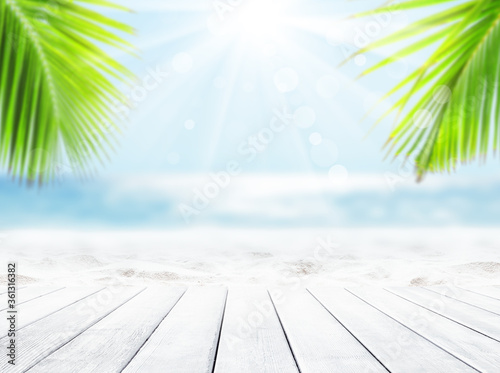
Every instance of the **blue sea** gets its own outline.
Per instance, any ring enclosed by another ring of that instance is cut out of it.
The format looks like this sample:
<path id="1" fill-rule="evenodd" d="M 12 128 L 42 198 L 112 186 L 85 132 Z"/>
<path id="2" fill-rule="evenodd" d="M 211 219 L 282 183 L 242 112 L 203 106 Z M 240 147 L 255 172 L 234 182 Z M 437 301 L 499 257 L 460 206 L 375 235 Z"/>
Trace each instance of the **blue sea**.
<path id="1" fill-rule="evenodd" d="M 213 174 L 145 175 L 102 177 L 96 180 L 80 181 L 71 178 L 59 179 L 54 184 L 40 188 L 20 186 L 7 178 L 0 179 L 0 229 L 23 228 L 150 228 L 155 229 L 184 228 L 196 225 L 214 225 L 226 227 L 285 228 L 289 227 L 414 226 L 477 226 L 494 227 L 500 225 L 500 178 L 466 178 L 442 176 L 431 177 L 418 185 L 412 177 L 391 174 L 381 175 L 350 175 L 335 179 L 302 174 L 254 174 L 234 176 L 214 173 Z"/>

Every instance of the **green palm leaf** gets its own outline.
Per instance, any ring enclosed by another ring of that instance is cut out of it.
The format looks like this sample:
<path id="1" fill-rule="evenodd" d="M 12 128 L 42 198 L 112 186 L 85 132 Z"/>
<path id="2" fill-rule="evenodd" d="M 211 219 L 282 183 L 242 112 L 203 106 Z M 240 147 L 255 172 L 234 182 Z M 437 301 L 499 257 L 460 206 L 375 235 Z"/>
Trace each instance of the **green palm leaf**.
<path id="1" fill-rule="evenodd" d="M 398 121 L 389 138 L 390 151 L 396 156 L 401 155 L 414 158 L 419 179 L 427 172 L 450 171 L 460 162 L 465 163 L 476 158 L 484 159 L 490 150 L 497 150 L 500 144 L 500 0 L 470 0 L 466 1 L 448 0 L 431 1 L 427 0 L 408 0 L 397 5 L 401 9 L 430 7 L 439 3 L 451 3 L 450 8 L 420 20 L 396 33 L 383 38 L 356 53 L 360 54 L 380 47 L 414 38 L 418 39 L 394 54 L 367 70 L 366 74 L 428 47 L 435 46 L 436 50 L 422 67 L 413 72 L 385 96 L 400 92 L 400 96 L 389 112 L 398 112 Z M 356 16 L 361 17 L 394 10 L 394 6 L 386 5 L 381 8 Z M 417 103 L 410 105 L 410 100 L 415 99 Z"/>
<path id="2" fill-rule="evenodd" d="M 13 0 L 0 0 L 0 165 L 7 168 L 14 177 L 42 183 L 53 179 L 57 172 L 57 165 L 64 158 L 82 174 L 91 172 L 90 166 L 95 159 L 102 160 L 112 147 L 111 139 L 103 135 L 107 124 L 113 122 L 113 103 L 124 98 L 111 83 L 111 79 L 123 80 L 131 77 L 130 73 L 101 49 L 106 45 L 130 51 L 132 47 L 118 36 L 116 32 L 132 33 L 131 27 L 104 16 L 92 9 L 98 6 L 126 9 L 104 0 Z"/>

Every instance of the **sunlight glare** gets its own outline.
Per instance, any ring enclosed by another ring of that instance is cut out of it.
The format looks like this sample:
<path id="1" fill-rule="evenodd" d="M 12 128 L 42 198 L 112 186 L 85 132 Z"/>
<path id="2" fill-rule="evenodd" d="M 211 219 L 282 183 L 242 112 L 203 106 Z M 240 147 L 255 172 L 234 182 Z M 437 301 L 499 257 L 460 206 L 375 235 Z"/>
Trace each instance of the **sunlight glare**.
<path id="1" fill-rule="evenodd" d="M 282 0 L 254 0 L 245 2 L 241 5 L 235 18 L 233 25 L 237 34 L 245 41 L 255 43 L 271 42 L 277 39 L 283 31 L 286 24 L 286 19 L 284 14 L 286 10 L 286 3 Z"/>
<path id="2" fill-rule="evenodd" d="M 280 0 L 269 1 L 267 0 L 251 0 L 242 5 L 242 6 L 238 16 L 239 31 L 243 37 L 257 41 L 266 41 L 275 37 L 282 29 L 284 25 L 284 18 L 283 13 L 285 10 L 284 2 Z"/>

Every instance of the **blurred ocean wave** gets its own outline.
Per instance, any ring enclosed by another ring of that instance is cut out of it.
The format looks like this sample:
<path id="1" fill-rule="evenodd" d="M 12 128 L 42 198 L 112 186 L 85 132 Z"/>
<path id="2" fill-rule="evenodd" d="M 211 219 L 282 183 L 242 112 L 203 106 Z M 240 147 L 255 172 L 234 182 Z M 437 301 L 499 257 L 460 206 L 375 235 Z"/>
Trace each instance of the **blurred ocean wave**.
<path id="1" fill-rule="evenodd" d="M 88 182 L 69 180 L 39 190 L 23 188 L 7 179 L 0 179 L 0 225 L 2 229 L 21 227 L 174 228 L 196 225 L 213 225 L 233 227 L 255 227 L 264 228 L 354 226 L 442 226 L 450 225 L 493 226 L 500 224 L 500 178 L 483 179 L 435 177 L 416 185 L 413 180 L 402 180 L 395 182 L 386 176 L 361 175 L 338 181 L 326 177 L 299 175 L 249 175 L 229 177 L 218 174 L 207 175 L 127 176 Z"/>

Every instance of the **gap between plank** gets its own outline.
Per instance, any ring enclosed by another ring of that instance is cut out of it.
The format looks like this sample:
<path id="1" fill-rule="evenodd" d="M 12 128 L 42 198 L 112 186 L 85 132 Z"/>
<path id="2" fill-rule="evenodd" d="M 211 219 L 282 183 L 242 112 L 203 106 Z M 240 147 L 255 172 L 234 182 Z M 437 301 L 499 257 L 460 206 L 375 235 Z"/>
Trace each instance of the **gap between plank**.
<path id="1" fill-rule="evenodd" d="M 102 288 L 77 300 L 74 301 L 50 313 L 23 326 L 17 329 L 18 330 L 24 329 L 24 328 L 45 318 L 54 314 L 55 313 L 60 311 L 70 306 L 87 298 L 105 289 L 105 287 Z M 0 337 L 1 338 L 7 337 L 7 333 L 6 335 Z"/>
<path id="2" fill-rule="evenodd" d="M 331 315 L 348 333 L 354 338 L 368 351 L 370 355 L 374 357 L 382 366 L 385 369 L 390 373 L 392 373 L 391 372 L 373 352 L 359 339 L 330 311 L 309 289 L 306 289 L 313 298 Z"/>
<path id="3" fill-rule="evenodd" d="M 137 296 L 145 290 L 147 289 L 145 287 L 138 292 L 132 296 L 125 300 L 125 301 L 114 308 L 109 312 L 96 320 L 96 321 L 92 323 L 86 328 L 81 331 L 73 337 L 71 338 L 67 341 L 63 343 L 54 350 L 45 356 L 39 359 L 34 363 L 24 370 L 24 372 L 27 372 L 34 367 L 43 360 L 54 353 L 79 336 L 106 317 L 119 308 Z"/>
<path id="4" fill-rule="evenodd" d="M 31 301 L 42 297 L 53 293 L 59 291 L 63 289 L 65 289 L 65 287 L 62 287 L 51 291 L 47 293 L 45 293 L 30 299 L 22 302 L 16 303 L 16 305 L 20 305 Z M 1 309 L 0 308 L 0 312 L 8 309 L 8 307 L 5 308 Z M 16 293 L 17 295 L 17 292 Z"/>
<path id="5" fill-rule="evenodd" d="M 414 304 L 428 310 L 428 311 L 432 312 L 449 320 L 469 329 L 482 335 L 498 342 L 500 342 L 500 340 L 498 340 L 484 333 L 466 325 L 460 322 L 440 313 L 415 302 L 389 290 L 389 289 L 384 288 L 382 289 L 394 295 L 399 297 L 404 300 Z"/>
<path id="6" fill-rule="evenodd" d="M 291 353 L 299 373 L 302 373 L 294 352 L 283 324 L 276 307 L 274 301 L 271 296 L 271 295 L 268 289 L 267 291 L 270 299 L 274 309 L 279 322 L 285 337 L 286 341 Z"/>
<path id="7" fill-rule="evenodd" d="M 214 357 L 214 359 L 211 372 L 214 373 L 215 371 L 220 342 L 222 333 L 222 329 L 224 320 L 227 302 L 228 297 L 229 289 L 226 288 L 226 294 L 224 302 L 223 310 L 220 323 L 219 333 L 217 339 L 217 343 L 215 352 Z"/>
<path id="8" fill-rule="evenodd" d="M 16 288 L 16 294 L 18 290 L 26 288 L 26 286 L 20 286 Z M 1 295 L 8 293 L 8 291 L 2 291 L 0 294 Z"/>
<path id="9" fill-rule="evenodd" d="M 481 293 L 468 289 L 463 288 L 456 286 L 459 288 L 465 291 L 468 291 L 481 296 L 493 299 L 499 301 L 500 301 L 500 298 L 495 297 Z"/>
<path id="10" fill-rule="evenodd" d="M 468 363 L 463 360 L 441 346 L 427 338 L 422 335 L 408 326 L 404 324 L 388 314 L 381 310 L 377 307 L 371 304 L 348 289 L 344 289 L 356 297 L 377 310 L 398 323 L 399 324 L 426 340 L 440 349 L 449 354 L 466 365 L 479 372 L 481 372 L 480 370 Z"/>
<path id="11" fill-rule="evenodd" d="M 495 312 L 484 308 L 465 301 L 457 299 L 452 297 L 433 290 L 425 288 L 423 288 L 423 289 L 449 298 L 460 302 L 474 307 L 494 314 L 498 316 L 500 316 L 500 314 L 499 314 Z M 470 291 L 471 292 L 474 294 L 481 296 L 483 296 L 496 300 L 498 299 L 494 298 L 481 294 Z M 460 289 L 465 291 L 469 291 L 470 290 L 459 288 Z"/>
<path id="12" fill-rule="evenodd" d="M 123 372 L 141 350 L 147 342 L 156 331 L 161 324 L 165 319 L 171 312 L 181 299 L 184 295 L 186 293 L 187 289 L 184 290 L 184 291 L 179 297 L 170 309 L 160 321 L 143 343 L 137 350 L 129 360 L 119 372 Z"/>

